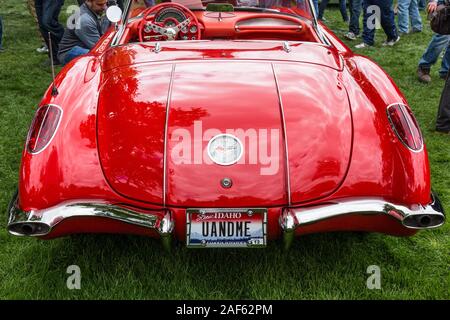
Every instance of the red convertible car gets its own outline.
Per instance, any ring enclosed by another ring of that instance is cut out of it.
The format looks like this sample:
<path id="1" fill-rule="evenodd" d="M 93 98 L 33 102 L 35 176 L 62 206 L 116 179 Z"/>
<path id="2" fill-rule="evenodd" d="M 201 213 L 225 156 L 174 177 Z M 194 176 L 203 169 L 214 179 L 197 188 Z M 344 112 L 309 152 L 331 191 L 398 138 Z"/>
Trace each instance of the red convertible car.
<path id="1" fill-rule="evenodd" d="M 31 125 L 23 153 L 17 193 L 10 203 L 8 229 L 11 234 L 49 239 L 75 233 L 131 233 L 159 238 L 167 246 L 173 238 L 191 247 L 262 247 L 270 240 L 284 237 L 287 247 L 294 237 L 311 233 L 335 231 L 365 231 L 409 237 L 421 229 L 437 228 L 445 222 L 445 216 L 438 198 L 431 191 L 429 162 L 420 129 L 406 100 L 389 76 L 371 60 L 355 54 L 325 26 L 318 22 L 310 1 L 244 0 L 217 2 L 198 0 L 176 0 L 148 6 L 127 0 L 122 17 L 89 53 L 70 62 L 58 75 L 41 102 Z"/>

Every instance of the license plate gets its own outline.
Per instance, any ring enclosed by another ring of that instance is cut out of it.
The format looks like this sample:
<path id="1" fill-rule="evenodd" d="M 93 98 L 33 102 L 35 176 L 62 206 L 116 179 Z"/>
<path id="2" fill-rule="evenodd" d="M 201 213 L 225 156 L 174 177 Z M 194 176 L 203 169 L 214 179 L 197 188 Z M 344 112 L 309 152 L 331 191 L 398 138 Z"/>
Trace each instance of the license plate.
<path id="1" fill-rule="evenodd" d="M 262 247 L 266 246 L 267 220 L 267 209 L 258 208 L 254 209 L 187 209 L 187 246 L 200 248 L 204 247 L 215 248 L 231 248 Z"/>

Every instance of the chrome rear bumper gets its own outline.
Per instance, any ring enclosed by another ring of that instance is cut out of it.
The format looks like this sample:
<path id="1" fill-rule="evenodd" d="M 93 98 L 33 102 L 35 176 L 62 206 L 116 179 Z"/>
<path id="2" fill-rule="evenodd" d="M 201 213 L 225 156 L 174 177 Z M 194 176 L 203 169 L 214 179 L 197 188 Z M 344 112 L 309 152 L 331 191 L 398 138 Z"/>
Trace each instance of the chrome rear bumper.
<path id="1" fill-rule="evenodd" d="M 116 220 L 124 223 L 155 230 L 160 236 L 165 246 L 170 246 L 171 239 L 174 226 L 174 220 L 169 210 L 157 213 L 141 213 L 128 208 L 106 203 L 69 203 L 60 205 L 43 210 L 24 211 L 19 208 L 18 203 L 18 194 L 16 193 L 10 203 L 8 210 L 8 221 L 7 228 L 10 234 L 18 236 L 29 236 L 42 237 L 48 235 L 61 222 L 70 218 L 76 218 L 97 217 Z"/>
<path id="2" fill-rule="evenodd" d="M 16 192 L 8 208 L 8 223 L 7 228 L 10 234 L 21 236 L 29 236 L 44 237 L 50 234 L 57 225 L 66 219 L 75 218 L 93 217 L 110 219 L 124 223 L 149 229 L 157 232 L 166 248 L 170 248 L 175 222 L 174 218 L 170 210 L 163 210 L 155 212 L 148 211 L 144 213 L 124 206 L 105 203 L 91 203 L 85 202 L 67 203 L 42 210 L 22 211 L 18 205 L 18 196 Z M 395 204 L 378 199 L 345 200 L 330 202 L 316 206 L 293 208 L 285 208 L 279 218 L 279 223 L 284 235 L 285 244 L 288 248 L 295 236 L 295 231 L 303 226 L 309 226 L 322 221 L 335 218 L 356 215 L 362 216 L 371 215 L 379 215 L 392 217 L 400 224 L 409 229 L 428 229 L 440 227 L 445 221 L 445 213 L 437 195 L 431 194 L 432 202 L 427 206 L 417 205 L 410 207 Z"/>
<path id="3" fill-rule="evenodd" d="M 431 195 L 432 201 L 428 206 L 416 205 L 412 208 L 387 202 L 379 199 L 344 200 L 311 207 L 295 208 L 289 208 L 285 209 L 280 217 L 279 222 L 284 234 L 285 248 L 289 247 L 295 235 L 295 230 L 298 228 L 341 216 L 358 215 L 386 215 L 394 218 L 405 227 L 412 229 L 430 229 L 439 227 L 445 223 L 445 215 L 444 210 L 438 197 L 433 192 Z"/>

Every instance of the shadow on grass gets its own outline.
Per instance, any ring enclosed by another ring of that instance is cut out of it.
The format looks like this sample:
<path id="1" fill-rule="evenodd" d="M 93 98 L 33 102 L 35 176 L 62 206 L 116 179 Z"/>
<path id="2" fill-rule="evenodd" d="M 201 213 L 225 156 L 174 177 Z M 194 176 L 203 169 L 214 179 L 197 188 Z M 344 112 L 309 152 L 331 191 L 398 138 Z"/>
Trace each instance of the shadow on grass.
<path id="1" fill-rule="evenodd" d="M 338 298 L 345 297 L 345 292 L 356 292 L 366 290 L 366 270 L 369 265 L 382 263 L 394 266 L 399 263 L 384 242 L 385 236 L 357 233 L 330 233 L 299 237 L 288 252 L 283 251 L 281 242 L 270 242 L 267 249 L 187 249 L 181 244 L 173 248 L 171 253 L 164 251 L 158 240 L 134 236 L 96 235 L 77 235 L 50 241 L 36 241 L 28 246 L 14 264 L 23 272 L 33 279 L 27 290 L 27 297 L 63 298 L 72 297 L 84 298 L 169 299 L 255 299 Z M 66 288 L 66 280 L 69 275 L 65 271 L 69 265 L 78 265 L 82 271 L 82 291 L 71 291 Z"/>

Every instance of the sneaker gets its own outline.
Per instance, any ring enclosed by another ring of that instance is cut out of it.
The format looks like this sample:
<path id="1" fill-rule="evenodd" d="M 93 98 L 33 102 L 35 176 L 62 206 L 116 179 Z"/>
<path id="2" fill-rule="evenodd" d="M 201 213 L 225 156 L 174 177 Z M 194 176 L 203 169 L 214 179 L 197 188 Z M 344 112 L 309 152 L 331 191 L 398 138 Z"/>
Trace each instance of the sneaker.
<path id="1" fill-rule="evenodd" d="M 387 41 L 387 40 L 383 42 L 383 44 L 381 45 L 386 46 L 393 46 L 400 40 L 400 36 L 396 36 L 398 37 L 394 40 L 395 39 L 391 40 Z"/>
<path id="2" fill-rule="evenodd" d="M 430 69 L 425 69 L 420 67 L 419 66 L 417 70 L 418 80 L 421 82 L 425 83 L 429 83 L 431 82 Z"/>
<path id="3" fill-rule="evenodd" d="M 363 43 L 357 45 L 354 47 L 358 49 L 369 48 L 373 46 L 368 44 L 367 44 L 363 42 Z"/>
<path id="4" fill-rule="evenodd" d="M 440 80 L 441 79 L 446 80 L 447 76 L 447 74 L 445 73 L 439 73 Z"/>
<path id="5" fill-rule="evenodd" d="M 345 34 L 344 37 L 350 40 L 356 40 L 356 36 L 353 32 L 349 32 Z"/>
<path id="6" fill-rule="evenodd" d="M 36 49 L 37 52 L 40 53 L 48 53 L 49 51 L 48 47 L 45 45 L 44 45 L 41 47 Z"/>

